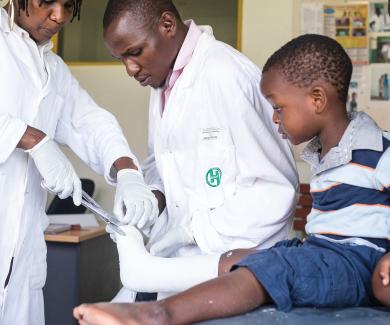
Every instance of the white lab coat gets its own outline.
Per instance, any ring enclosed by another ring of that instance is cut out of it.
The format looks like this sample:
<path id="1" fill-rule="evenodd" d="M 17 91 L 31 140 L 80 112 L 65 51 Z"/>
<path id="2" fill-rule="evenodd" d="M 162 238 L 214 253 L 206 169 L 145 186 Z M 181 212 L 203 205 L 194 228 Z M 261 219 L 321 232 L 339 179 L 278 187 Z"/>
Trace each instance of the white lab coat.
<path id="1" fill-rule="evenodd" d="M 97 106 L 89 96 L 79 85 L 61 59 L 50 51 L 51 45 L 37 47 L 24 31 L 15 25 L 12 33 L 9 29 L 6 12 L 1 8 L 0 17 L 0 195 L 1 200 L 0 213 L 0 325 L 44 325 L 42 288 L 46 277 L 46 248 L 43 232 L 47 224 L 47 217 L 44 212 L 46 194 L 40 187 L 41 177 L 32 160 L 24 151 L 15 148 L 28 125 L 38 128 L 60 143 L 67 145 L 91 167 L 97 172 L 105 175 L 107 180 L 113 181 L 109 178 L 110 167 L 118 157 L 127 156 L 134 158 L 116 120 L 111 114 Z M 3 289 L 12 256 L 16 257 L 7 290 Z"/>
<path id="2" fill-rule="evenodd" d="M 147 183 L 166 193 L 167 213 L 159 218 L 152 231 L 150 242 L 156 242 L 169 229 L 180 225 L 190 228 L 198 245 L 186 246 L 174 255 L 181 256 L 203 253 L 220 253 L 239 247 L 244 248 L 257 246 L 261 248 L 270 247 L 278 241 L 286 238 L 291 225 L 291 216 L 295 208 L 298 179 L 290 145 L 280 137 L 272 120 L 272 108 L 260 93 L 259 86 L 261 71 L 242 54 L 226 44 L 215 40 L 209 27 L 204 28 L 191 60 L 175 84 L 162 115 L 161 89 L 154 89 L 151 94 L 149 114 L 149 155 L 143 166 Z M 205 181 L 210 168 L 218 175 L 218 167 L 221 173 L 220 183 L 209 179 L 211 186 Z"/>

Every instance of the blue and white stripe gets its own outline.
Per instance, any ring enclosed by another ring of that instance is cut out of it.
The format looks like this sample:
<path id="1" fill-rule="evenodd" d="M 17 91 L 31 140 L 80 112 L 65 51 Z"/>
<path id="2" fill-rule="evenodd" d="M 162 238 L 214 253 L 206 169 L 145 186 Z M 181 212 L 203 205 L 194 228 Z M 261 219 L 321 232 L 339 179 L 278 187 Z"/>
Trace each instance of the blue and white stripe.
<path id="1" fill-rule="evenodd" d="M 340 142 L 339 148 L 323 159 L 332 159 L 327 164 L 333 166 L 314 175 L 311 182 L 311 192 L 313 199 L 313 206 L 308 218 L 306 229 L 307 234 L 330 234 L 353 237 L 385 238 L 390 239 L 390 138 L 389 134 L 381 131 L 375 124 L 376 128 L 372 127 L 373 121 L 361 112 L 350 124 L 346 132 L 349 139 L 352 133 L 354 137 L 353 144 Z M 373 139 L 378 139 L 371 144 L 375 149 L 367 148 L 367 144 L 359 146 L 359 138 L 367 135 L 366 124 L 370 131 L 368 135 Z M 339 164 L 335 163 L 339 151 L 345 153 L 345 147 L 350 151 L 350 159 L 346 163 L 344 155 Z M 320 166 L 312 166 L 312 169 L 320 169 Z M 314 156 L 317 152 L 311 151 Z"/>

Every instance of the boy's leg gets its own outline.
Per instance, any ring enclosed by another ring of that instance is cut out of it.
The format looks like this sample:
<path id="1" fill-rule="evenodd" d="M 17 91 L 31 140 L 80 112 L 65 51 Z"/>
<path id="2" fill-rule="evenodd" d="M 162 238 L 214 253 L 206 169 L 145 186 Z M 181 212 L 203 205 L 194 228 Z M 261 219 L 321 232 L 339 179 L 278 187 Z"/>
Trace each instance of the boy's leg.
<path id="1" fill-rule="evenodd" d="M 390 306 L 390 252 L 382 258 L 376 267 L 372 276 L 372 285 L 375 298 L 379 300 L 383 305 Z"/>
<path id="2" fill-rule="evenodd" d="M 181 293 L 158 302 L 138 304 L 107 304 L 81 305 L 74 310 L 74 316 L 79 320 L 80 324 L 98 325 L 102 324 L 109 325 L 140 324 L 177 324 L 192 323 L 215 318 L 231 316 L 249 311 L 263 304 L 270 302 L 269 296 L 253 274 L 247 268 L 238 268 L 237 270 L 201 284 Z"/>
<path id="3" fill-rule="evenodd" d="M 220 257 L 218 269 L 218 276 L 220 276 L 226 273 L 229 273 L 232 267 L 240 261 L 245 257 L 256 252 L 257 250 L 253 248 L 251 249 L 237 249 L 229 251 L 221 255 Z"/>

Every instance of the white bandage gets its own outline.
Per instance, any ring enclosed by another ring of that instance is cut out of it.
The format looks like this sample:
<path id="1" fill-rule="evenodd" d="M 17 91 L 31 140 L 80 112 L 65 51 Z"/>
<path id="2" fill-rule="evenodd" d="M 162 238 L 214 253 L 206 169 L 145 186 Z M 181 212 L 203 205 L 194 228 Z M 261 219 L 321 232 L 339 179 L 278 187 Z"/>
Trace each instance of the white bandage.
<path id="1" fill-rule="evenodd" d="M 124 287 L 122 287 L 112 300 L 109 302 L 114 303 L 134 303 L 136 298 L 137 292 L 130 290 Z"/>
<path id="2" fill-rule="evenodd" d="M 119 254 L 120 266 L 120 275 L 122 283 L 125 287 L 131 290 L 141 292 L 178 292 L 183 291 L 193 286 L 218 276 L 218 267 L 220 255 L 202 255 L 187 257 L 166 258 L 153 256 L 147 251 L 144 245 L 143 238 L 139 231 L 135 228 L 131 226 L 124 226 L 120 228 L 126 232 L 126 236 L 117 236 L 117 245 Z"/>

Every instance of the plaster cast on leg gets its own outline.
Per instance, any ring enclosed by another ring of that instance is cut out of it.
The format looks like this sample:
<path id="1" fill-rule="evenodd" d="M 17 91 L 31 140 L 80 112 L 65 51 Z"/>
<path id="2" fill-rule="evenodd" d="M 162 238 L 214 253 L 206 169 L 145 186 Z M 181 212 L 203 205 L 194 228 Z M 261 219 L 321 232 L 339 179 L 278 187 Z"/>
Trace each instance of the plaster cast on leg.
<path id="1" fill-rule="evenodd" d="M 131 226 L 120 227 L 126 232 L 126 236 L 117 236 L 117 245 L 119 254 L 120 268 L 120 275 L 122 283 L 125 287 L 131 290 L 141 292 L 176 292 L 183 291 L 202 282 L 209 280 L 218 276 L 218 267 L 220 255 L 203 255 L 188 257 L 164 258 L 151 255 L 145 248 L 142 236 L 138 230 Z"/>
<path id="2" fill-rule="evenodd" d="M 135 302 L 136 298 L 137 292 L 130 290 L 125 287 L 122 287 L 111 301 L 111 303 L 131 303 Z"/>

